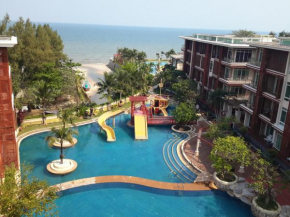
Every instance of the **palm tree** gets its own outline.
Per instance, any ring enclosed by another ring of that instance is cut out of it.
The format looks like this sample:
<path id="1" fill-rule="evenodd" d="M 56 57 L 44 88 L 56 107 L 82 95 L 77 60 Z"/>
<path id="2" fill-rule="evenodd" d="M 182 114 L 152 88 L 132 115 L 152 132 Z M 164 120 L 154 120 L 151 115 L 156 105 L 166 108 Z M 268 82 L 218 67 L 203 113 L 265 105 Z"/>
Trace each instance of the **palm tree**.
<path id="1" fill-rule="evenodd" d="M 43 123 L 44 125 L 45 123 L 45 118 L 46 120 L 45 113 L 45 108 L 47 104 L 53 100 L 54 90 L 48 86 L 47 82 L 43 81 L 45 80 L 41 80 L 37 82 L 35 88 L 33 89 L 33 93 L 36 99 L 36 101 L 42 105 Z"/>
<path id="2" fill-rule="evenodd" d="M 72 109 L 63 109 L 65 110 L 60 110 L 59 115 L 58 113 L 58 118 L 60 118 L 62 122 L 64 127 L 66 127 L 66 123 L 69 123 L 73 125 L 74 126 L 75 126 L 74 121 L 75 116 L 74 113 L 75 111 Z"/>
<path id="3" fill-rule="evenodd" d="M 76 92 L 76 96 L 75 96 L 77 103 L 78 106 L 80 101 L 83 102 L 89 102 L 91 101 L 87 94 L 86 93 L 82 86 L 82 81 L 83 83 L 84 77 L 82 75 L 75 73 L 75 80 Z"/>
<path id="4" fill-rule="evenodd" d="M 216 90 L 210 93 L 209 99 L 212 104 L 213 104 L 215 111 L 215 113 L 217 117 L 221 117 L 221 109 L 222 111 L 221 106 L 222 106 L 224 97 L 228 95 L 228 92 L 222 89 L 216 89 Z"/>
<path id="5" fill-rule="evenodd" d="M 60 148 L 60 158 L 61 162 L 59 163 L 63 164 L 63 157 L 64 159 L 63 150 L 63 144 L 64 140 L 65 140 L 71 143 L 72 145 L 73 141 L 73 135 L 78 135 L 78 133 L 77 131 L 70 128 L 65 128 L 65 126 L 63 126 L 63 127 L 59 129 L 53 128 L 52 127 L 52 131 L 51 129 L 53 135 L 47 136 L 45 139 L 45 141 L 47 141 L 49 146 L 53 146 L 54 143 L 59 141 L 61 145 Z"/>
<path id="6" fill-rule="evenodd" d="M 112 100 L 112 97 L 114 93 L 115 82 L 115 78 L 113 73 L 104 72 L 104 77 L 103 79 L 99 78 L 99 82 L 95 83 L 97 84 L 94 84 L 98 86 L 98 90 L 97 94 L 102 94 L 102 95 L 101 99 L 106 98 L 109 104 Z"/>

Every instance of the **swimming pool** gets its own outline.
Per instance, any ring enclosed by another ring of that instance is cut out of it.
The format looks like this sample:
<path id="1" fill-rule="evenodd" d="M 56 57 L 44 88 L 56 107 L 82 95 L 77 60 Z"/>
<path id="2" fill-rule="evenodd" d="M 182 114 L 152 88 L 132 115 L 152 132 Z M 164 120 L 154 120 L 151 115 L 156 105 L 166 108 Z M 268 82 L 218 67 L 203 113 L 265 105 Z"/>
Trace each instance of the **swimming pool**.
<path id="1" fill-rule="evenodd" d="M 122 183 L 106 183 L 77 188 L 64 191 L 62 196 L 55 201 L 59 209 L 59 216 L 84 216 L 88 217 L 93 216 L 124 216 L 129 217 L 134 216 L 153 216 L 182 217 L 193 216 L 197 217 L 206 216 L 237 216 L 241 217 L 246 216 L 252 216 L 249 206 L 234 198 L 232 198 L 224 192 L 218 190 L 212 191 L 184 191 L 180 196 L 177 191 L 163 190 L 137 185 Z"/>
<path id="2" fill-rule="evenodd" d="M 150 63 L 154 63 L 155 66 L 151 67 L 152 71 L 151 70 L 151 74 L 155 75 L 156 73 L 156 67 L 158 63 L 158 61 L 149 61 L 151 62 L 146 62 L 147 64 Z M 160 66 L 164 66 L 165 65 L 169 63 L 167 62 L 160 62 Z"/>
<path id="3" fill-rule="evenodd" d="M 91 124 L 78 127 L 79 134 L 78 138 L 78 142 L 75 146 L 64 151 L 66 157 L 77 161 L 78 167 L 73 173 L 62 176 L 50 174 L 46 169 L 46 165 L 51 161 L 59 158 L 59 149 L 49 148 L 44 139 L 49 133 L 36 134 L 25 139 L 21 142 L 20 151 L 20 162 L 30 162 L 34 167 L 32 175 L 43 179 L 47 179 L 51 185 L 72 180 L 97 176 L 118 175 L 134 176 L 144 178 L 167 182 L 181 182 L 180 178 L 172 176 L 168 167 L 163 157 L 163 147 L 167 141 L 173 138 L 177 135 L 172 132 L 170 126 L 148 126 L 148 133 L 149 139 L 145 141 L 136 141 L 134 138 L 134 129 L 127 126 L 130 115 L 123 115 L 116 116 L 116 127 L 114 128 L 116 136 L 116 142 L 107 142 L 105 132 L 101 133 L 98 124 Z M 112 119 L 107 120 L 108 125 L 112 126 Z"/>

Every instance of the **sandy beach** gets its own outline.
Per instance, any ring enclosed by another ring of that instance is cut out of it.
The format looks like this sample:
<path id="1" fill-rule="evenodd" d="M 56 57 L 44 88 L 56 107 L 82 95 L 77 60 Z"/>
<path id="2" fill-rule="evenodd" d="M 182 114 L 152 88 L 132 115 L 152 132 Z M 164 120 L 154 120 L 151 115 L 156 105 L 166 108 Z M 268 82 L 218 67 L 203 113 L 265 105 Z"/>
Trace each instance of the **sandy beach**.
<path id="1" fill-rule="evenodd" d="M 95 63 L 93 64 L 82 64 L 82 66 L 80 67 L 78 67 L 78 69 L 86 74 L 86 78 L 90 84 L 91 85 L 91 89 L 87 93 L 91 100 L 91 101 L 96 103 L 99 104 L 103 103 L 107 101 L 104 97 L 104 99 L 100 99 L 101 97 L 101 95 L 97 94 L 98 87 L 93 85 L 99 81 L 98 79 L 103 77 L 104 72 L 108 72 L 112 71 L 107 67 L 107 65 L 103 63 Z"/>

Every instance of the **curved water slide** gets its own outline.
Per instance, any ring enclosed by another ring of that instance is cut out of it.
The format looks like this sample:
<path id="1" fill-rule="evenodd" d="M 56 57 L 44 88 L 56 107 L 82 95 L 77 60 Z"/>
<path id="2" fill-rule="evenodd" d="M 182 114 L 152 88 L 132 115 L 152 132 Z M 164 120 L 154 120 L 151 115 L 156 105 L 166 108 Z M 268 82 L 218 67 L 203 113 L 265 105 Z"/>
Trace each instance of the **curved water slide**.
<path id="1" fill-rule="evenodd" d="M 168 116 L 168 114 L 165 108 L 160 108 L 160 109 L 164 115 L 164 116 Z"/>
<path id="2" fill-rule="evenodd" d="M 101 115 L 98 119 L 98 123 L 101 128 L 106 132 L 107 136 L 107 141 L 114 142 L 112 141 L 116 141 L 116 138 L 114 130 L 109 126 L 106 124 L 106 120 L 109 118 L 113 117 L 124 112 L 123 108 L 122 110 L 112 111 L 107 112 Z"/>

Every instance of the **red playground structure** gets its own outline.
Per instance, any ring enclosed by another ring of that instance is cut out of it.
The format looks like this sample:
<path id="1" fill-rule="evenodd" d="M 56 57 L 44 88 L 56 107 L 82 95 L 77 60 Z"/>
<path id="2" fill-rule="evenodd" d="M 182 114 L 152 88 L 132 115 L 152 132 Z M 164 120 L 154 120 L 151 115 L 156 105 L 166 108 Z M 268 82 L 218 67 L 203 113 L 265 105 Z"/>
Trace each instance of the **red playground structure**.
<path id="1" fill-rule="evenodd" d="M 146 116 L 147 118 L 147 124 L 150 125 L 174 125 L 175 123 L 173 116 L 155 116 L 153 115 L 154 109 L 154 105 L 151 105 L 148 107 L 147 108 L 145 102 L 149 99 L 145 96 L 132 96 L 130 97 L 129 97 L 131 104 L 131 124 L 134 125 L 134 116 L 137 115 L 141 114 Z M 140 103 L 141 101 L 142 105 L 138 108 L 136 108 L 136 103 Z"/>

